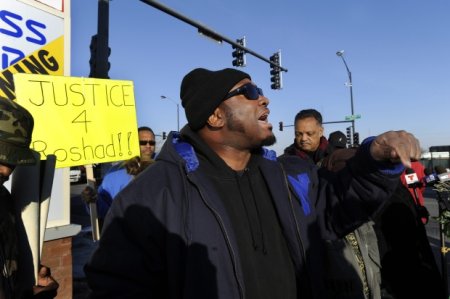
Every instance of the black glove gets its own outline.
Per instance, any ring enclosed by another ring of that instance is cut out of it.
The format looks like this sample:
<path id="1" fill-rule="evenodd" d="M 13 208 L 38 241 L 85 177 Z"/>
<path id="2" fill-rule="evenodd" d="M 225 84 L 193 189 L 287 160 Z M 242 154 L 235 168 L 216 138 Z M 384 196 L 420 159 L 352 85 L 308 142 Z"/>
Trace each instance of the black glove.
<path id="1" fill-rule="evenodd" d="M 97 200 L 97 191 L 93 188 L 89 186 L 86 186 L 84 190 L 81 193 L 81 198 L 86 204 L 95 203 Z"/>

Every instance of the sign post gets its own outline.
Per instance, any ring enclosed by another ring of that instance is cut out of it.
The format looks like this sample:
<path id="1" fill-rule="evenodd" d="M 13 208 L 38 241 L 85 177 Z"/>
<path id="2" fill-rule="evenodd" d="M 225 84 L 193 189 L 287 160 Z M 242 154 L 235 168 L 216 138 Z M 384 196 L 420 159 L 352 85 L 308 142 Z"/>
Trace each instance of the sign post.
<path id="1" fill-rule="evenodd" d="M 357 119 L 360 119 L 361 117 L 361 115 L 359 114 L 354 115 L 346 116 L 345 119 L 347 121 L 353 121 Z"/>

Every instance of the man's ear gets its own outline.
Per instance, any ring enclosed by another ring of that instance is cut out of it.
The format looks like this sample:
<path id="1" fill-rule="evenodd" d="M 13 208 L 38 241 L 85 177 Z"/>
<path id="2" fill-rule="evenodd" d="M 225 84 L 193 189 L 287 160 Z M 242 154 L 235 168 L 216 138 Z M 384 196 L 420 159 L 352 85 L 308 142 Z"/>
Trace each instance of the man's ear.
<path id="1" fill-rule="evenodd" d="M 320 137 L 324 136 L 323 135 L 324 130 L 323 126 L 321 126 L 319 131 L 320 133 Z"/>
<path id="2" fill-rule="evenodd" d="M 222 111 L 219 107 L 214 110 L 214 111 L 208 118 L 207 122 L 206 122 L 210 127 L 217 128 L 223 127 L 225 122 L 225 115 L 223 109 Z"/>

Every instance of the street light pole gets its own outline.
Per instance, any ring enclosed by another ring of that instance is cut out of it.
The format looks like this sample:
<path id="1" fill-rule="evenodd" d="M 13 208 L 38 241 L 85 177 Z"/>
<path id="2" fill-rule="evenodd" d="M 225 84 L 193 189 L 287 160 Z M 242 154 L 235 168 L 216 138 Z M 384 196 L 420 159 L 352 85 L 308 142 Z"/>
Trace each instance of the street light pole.
<path id="1" fill-rule="evenodd" d="M 176 104 L 177 110 L 177 130 L 179 133 L 180 128 L 179 130 L 179 103 L 176 102 L 169 97 L 162 95 L 159 97 L 162 99 L 167 99 L 171 101 L 175 104 Z"/>
<path id="2" fill-rule="evenodd" d="M 353 134 L 357 131 L 355 131 L 355 126 L 354 111 L 353 97 L 352 84 L 352 75 L 350 70 L 349 69 L 345 59 L 344 58 L 344 50 L 343 50 L 336 52 L 336 55 L 341 58 L 345 66 L 348 76 L 349 80 L 350 96 L 351 107 L 352 123 L 352 130 L 353 130 L 352 134 Z"/>

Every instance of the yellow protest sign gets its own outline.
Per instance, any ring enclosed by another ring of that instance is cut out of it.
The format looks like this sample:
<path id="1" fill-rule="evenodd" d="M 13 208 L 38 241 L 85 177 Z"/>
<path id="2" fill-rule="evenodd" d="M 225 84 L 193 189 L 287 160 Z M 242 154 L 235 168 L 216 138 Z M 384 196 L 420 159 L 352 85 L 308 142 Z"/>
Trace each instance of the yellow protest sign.
<path id="1" fill-rule="evenodd" d="M 41 154 L 41 158 L 45 159 L 46 155 L 53 154 L 57 157 L 56 167 L 64 167 L 87 164 L 108 162 L 128 159 L 139 155 L 139 148 L 133 82 L 129 81 L 42 75 L 16 73 L 13 78 L 16 89 L 16 98 L 18 103 L 26 108 L 33 115 L 35 123 L 31 147 Z"/>
<path id="2" fill-rule="evenodd" d="M 64 36 L 60 36 L 60 37 L 49 43 L 7 68 L 2 70 L 0 74 L 0 96 L 13 100 L 15 99 L 15 88 L 13 78 L 14 73 L 27 73 L 53 75 L 64 75 Z"/>

